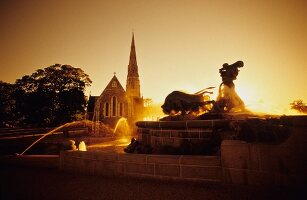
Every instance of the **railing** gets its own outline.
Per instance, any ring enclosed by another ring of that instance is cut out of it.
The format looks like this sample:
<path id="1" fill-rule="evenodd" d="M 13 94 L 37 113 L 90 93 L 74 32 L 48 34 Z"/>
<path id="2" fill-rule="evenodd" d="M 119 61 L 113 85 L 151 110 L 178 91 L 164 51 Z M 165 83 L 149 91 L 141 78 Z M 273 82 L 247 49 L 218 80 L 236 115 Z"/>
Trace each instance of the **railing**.
<path id="1" fill-rule="evenodd" d="M 50 128 L 1 128 L 0 131 L 0 139 L 13 139 L 31 137 L 36 137 L 41 136 L 49 132 L 55 128 L 51 127 L 48 127 Z M 86 135 L 88 134 L 88 128 L 86 127 L 76 127 L 72 128 L 67 128 L 61 129 L 51 134 L 54 135 L 62 134 L 67 137 L 73 136 L 77 136 Z"/>

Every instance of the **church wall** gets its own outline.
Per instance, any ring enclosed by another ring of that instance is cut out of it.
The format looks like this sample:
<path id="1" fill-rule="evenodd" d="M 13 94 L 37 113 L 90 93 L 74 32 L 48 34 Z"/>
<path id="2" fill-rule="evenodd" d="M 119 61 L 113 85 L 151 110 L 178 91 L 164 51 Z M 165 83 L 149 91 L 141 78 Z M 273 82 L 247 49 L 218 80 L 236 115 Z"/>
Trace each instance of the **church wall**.
<path id="1" fill-rule="evenodd" d="M 101 117 L 101 121 L 105 123 L 111 125 L 109 126 L 114 127 L 118 120 L 122 117 L 128 118 L 127 117 L 127 101 L 125 96 L 125 92 L 121 91 L 112 90 L 102 94 L 101 99 L 101 107 L 100 105 L 102 115 Z M 122 107 L 122 113 L 120 113 L 120 107 Z M 108 110 L 105 109 L 108 107 Z"/>

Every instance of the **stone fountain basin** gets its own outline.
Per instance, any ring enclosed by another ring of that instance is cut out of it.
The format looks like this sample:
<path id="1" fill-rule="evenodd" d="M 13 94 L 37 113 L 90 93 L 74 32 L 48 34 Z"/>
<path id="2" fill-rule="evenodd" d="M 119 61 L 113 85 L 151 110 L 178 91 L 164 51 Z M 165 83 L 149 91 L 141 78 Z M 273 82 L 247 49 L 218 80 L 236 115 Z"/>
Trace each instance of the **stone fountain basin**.
<path id="1" fill-rule="evenodd" d="M 176 121 L 141 121 L 136 123 L 137 127 L 138 139 L 144 145 L 148 145 L 152 147 L 153 153 L 168 154 L 182 154 L 211 155 L 216 153 L 221 142 L 218 137 L 218 131 L 223 128 L 228 127 L 230 122 L 234 120 L 217 119 L 215 120 L 198 120 Z"/>
<path id="2" fill-rule="evenodd" d="M 214 155 L 219 150 L 222 140 L 228 140 L 236 137 L 236 133 L 230 129 L 230 123 L 235 122 L 244 122 L 248 120 L 262 119 L 273 120 L 272 123 L 276 123 L 284 127 L 306 127 L 307 123 L 307 115 L 297 116 L 273 116 L 262 116 L 255 117 L 255 115 L 252 116 L 236 114 L 227 116 L 229 119 L 198 120 L 174 121 L 140 121 L 136 123 L 137 128 L 138 140 L 144 145 L 152 147 L 153 153 L 164 154 L 189 154 Z M 293 131 L 289 131 L 291 135 Z M 282 136 L 277 135 L 277 138 Z M 284 139 L 279 141 L 284 142 Z M 276 133 L 272 133 L 273 136 Z"/>

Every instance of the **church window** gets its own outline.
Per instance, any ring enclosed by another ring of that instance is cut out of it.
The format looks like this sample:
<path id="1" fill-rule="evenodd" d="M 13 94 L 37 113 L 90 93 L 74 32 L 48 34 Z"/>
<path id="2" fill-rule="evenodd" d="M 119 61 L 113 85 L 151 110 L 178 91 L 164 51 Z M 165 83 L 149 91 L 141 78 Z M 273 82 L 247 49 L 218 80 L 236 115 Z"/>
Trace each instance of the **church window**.
<path id="1" fill-rule="evenodd" d="M 119 106 L 119 115 L 122 116 L 123 116 L 123 103 L 120 103 Z"/>
<path id="2" fill-rule="evenodd" d="M 117 87 L 117 85 L 116 81 L 113 81 L 112 83 L 112 87 Z"/>
<path id="3" fill-rule="evenodd" d="M 116 116 L 116 106 L 117 104 L 116 100 L 116 96 L 113 96 L 112 99 L 112 116 Z"/>
<path id="4" fill-rule="evenodd" d="M 105 116 L 108 117 L 109 115 L 109 104 L 107 101 L 105 104 L 104 113 L 105 111 Z"/>

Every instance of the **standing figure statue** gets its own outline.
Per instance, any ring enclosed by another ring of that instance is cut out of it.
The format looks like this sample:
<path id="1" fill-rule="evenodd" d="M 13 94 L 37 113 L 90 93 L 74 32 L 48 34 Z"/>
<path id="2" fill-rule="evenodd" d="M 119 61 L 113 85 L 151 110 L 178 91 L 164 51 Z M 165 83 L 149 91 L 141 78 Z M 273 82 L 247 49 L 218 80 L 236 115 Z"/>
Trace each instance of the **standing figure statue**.
<path id="1" fill-rule="evenodd" d="M 223 64 L 222 68 L 218 70 L 222 78 L 222 82 L 219 87 L 219 93 L 216 102 L 217 107 L 219 108 L 221 112 L 241 112 L 246 110 L 244 102 L 242 100 L 238 95 L 235 90 L 235 86 L 233 82 L 236 78 L 238 74 L 239 70 L 238 68 L 244 67 L 244 63 L 242 61 L 238 61 L 230 65 L 227 63 Z"/>

